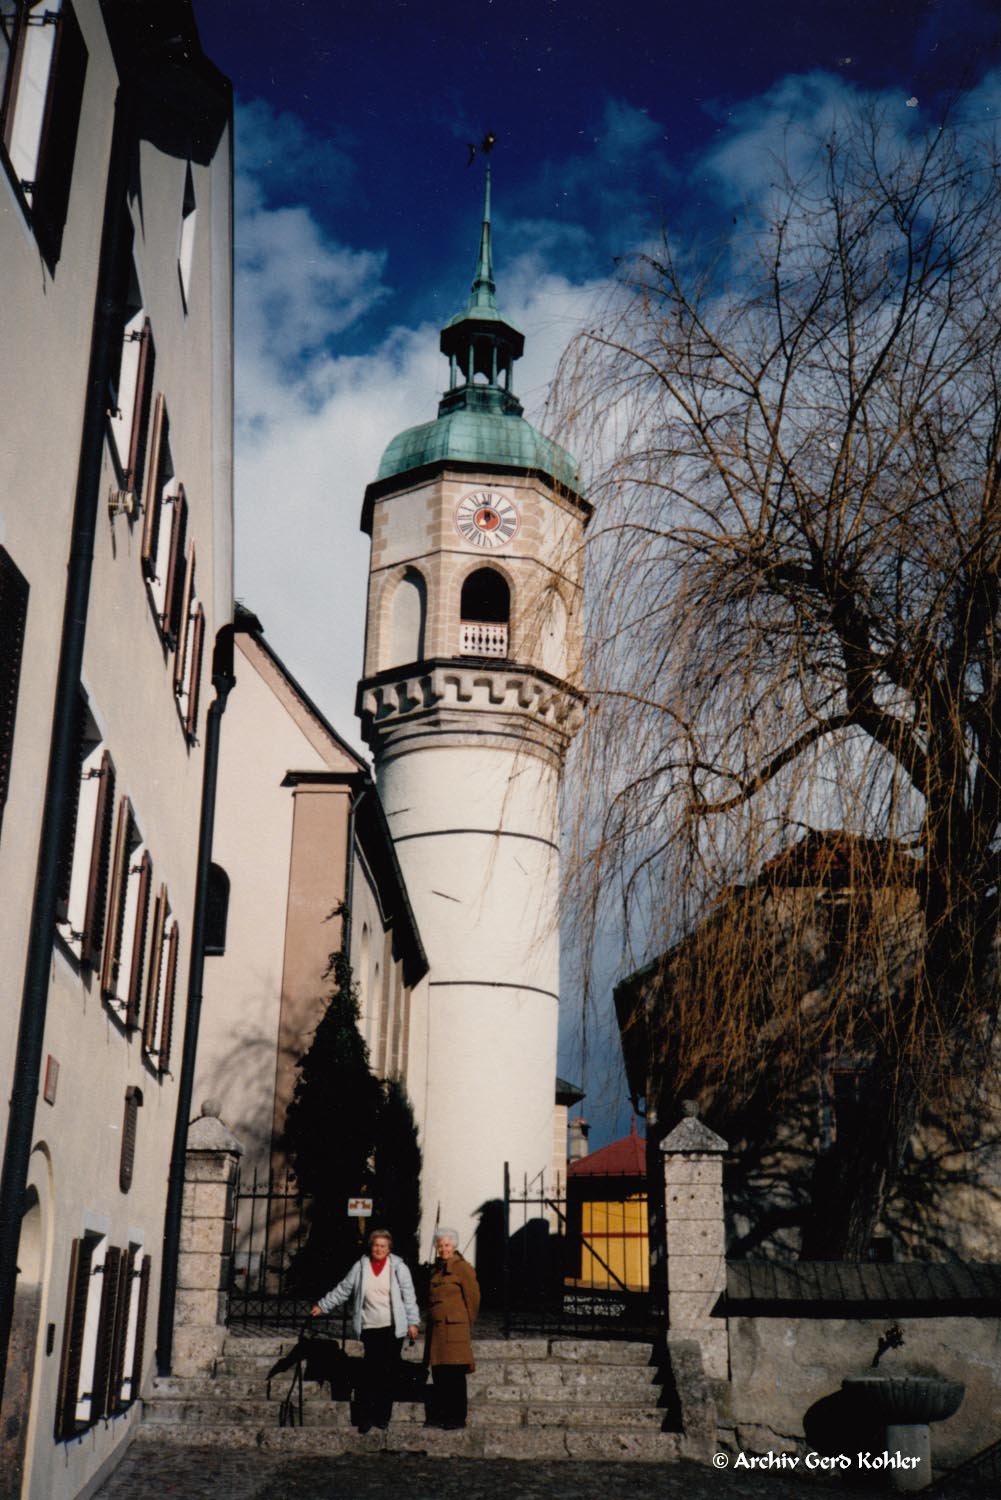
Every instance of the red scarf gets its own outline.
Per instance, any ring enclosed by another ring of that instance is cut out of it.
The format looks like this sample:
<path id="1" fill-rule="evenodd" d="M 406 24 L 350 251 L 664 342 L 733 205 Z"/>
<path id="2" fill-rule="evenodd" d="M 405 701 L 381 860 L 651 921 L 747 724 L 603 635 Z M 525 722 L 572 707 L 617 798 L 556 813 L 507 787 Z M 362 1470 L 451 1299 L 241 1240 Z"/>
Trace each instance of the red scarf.
<path id="1" fill-rule="evenodd" d="M 388 1263 L 389 1256 L 378 1262 L 370 1257 L 370 1265 L 373 1276 L 379 1276 Z"/>

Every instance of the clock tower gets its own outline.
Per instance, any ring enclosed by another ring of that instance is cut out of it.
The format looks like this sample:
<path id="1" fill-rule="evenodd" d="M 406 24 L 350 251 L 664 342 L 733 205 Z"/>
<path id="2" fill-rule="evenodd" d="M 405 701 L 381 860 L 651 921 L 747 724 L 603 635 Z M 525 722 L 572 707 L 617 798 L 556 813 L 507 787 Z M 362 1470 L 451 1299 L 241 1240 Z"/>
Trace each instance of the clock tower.
<path id="1" fill-rule="evenodd" d="M 478 261 L 467 306 L 443 328 L 440 346 L 449 363 L 449 382 L 434 420 L 401 433 L 390 443 L 365 497 L 362 525 L 372 538 L 364 673 L 358 700 L 363 735 L 373 752 L 380 795 L 430 962 L 426 1028 L 411 1028 L 407 1050 L 427 1068 L 424 1096 L 414 1098 L 424 1151 L 423 1198 L 426 1230 L 440 1217 L 469 1244 L 482 1206 L 502 1196 L 505 1161 L 515 1182 L 552 1174 L 559 982 L 559 782 L 567 747 L 580 722 L 581 542 L 589 514 L 572 456 L 525 421 L 512 376 L 525 339 L 498 311 L 492 267 L 489 162 Z"/>

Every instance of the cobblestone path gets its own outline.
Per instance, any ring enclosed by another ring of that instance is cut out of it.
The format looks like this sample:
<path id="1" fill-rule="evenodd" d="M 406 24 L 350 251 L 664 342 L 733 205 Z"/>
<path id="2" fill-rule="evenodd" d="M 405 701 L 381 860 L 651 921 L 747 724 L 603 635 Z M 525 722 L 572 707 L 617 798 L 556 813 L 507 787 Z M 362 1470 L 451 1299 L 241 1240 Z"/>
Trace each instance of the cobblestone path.
<path id="1" fill-rule="evenodd" d="M 859 1500 L 866 1491 L 806 1475 L 753 1474 L 685 1464 L 540 1462 L 509 1460 L 437 1459 L 388 1453 L 323 1459 L 203 1448 L 158 1448 L 134 1448 L 93 1500 L 799 1500 L 814 1495 L 819 1500 Z"/>

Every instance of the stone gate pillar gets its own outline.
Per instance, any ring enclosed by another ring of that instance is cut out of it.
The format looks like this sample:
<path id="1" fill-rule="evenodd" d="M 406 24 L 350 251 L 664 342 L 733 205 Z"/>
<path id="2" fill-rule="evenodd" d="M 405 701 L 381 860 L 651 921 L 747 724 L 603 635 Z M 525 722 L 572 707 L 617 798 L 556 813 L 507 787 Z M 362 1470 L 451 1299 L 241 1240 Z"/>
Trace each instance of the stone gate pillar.
<path id="1" fill-rule="evenodd" d="M 701 1347 L 704 1374 L 713 1379 L 728 1379 L 728 1340 L 726 1320 L 713 1312 L 725 1291 L 726 1279 L 722 1160 L 729 1144 L 698 1120 L 695 1104 L 685 1102 L 685 1117 L 661 1143 L 664 1165 L 668 1304 L 668 1327 L 670 1340 L 691 1340 Z"/>
<path id="2" fill-rule="evenodd" d="M 209 1372 L 222 1349 L 225 1329 L 236 1176 L 243 1145 L 228 1131 L 218 1116 L 219 1105 L 210 1100 L 202 1105 L 202 1114 L 189 1127 L 185 1167 L 172 1366 L 177 1376 Z"/>

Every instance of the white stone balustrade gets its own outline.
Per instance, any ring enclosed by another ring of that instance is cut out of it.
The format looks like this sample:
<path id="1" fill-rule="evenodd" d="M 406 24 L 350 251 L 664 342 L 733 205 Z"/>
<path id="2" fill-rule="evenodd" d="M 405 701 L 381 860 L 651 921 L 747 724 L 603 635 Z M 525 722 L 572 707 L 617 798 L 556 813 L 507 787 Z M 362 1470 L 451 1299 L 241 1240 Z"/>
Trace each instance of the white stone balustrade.
<path id="1" fill-rule="evenodd" d="M 505 624 L 463 621 L 460 626 L 459 655 L 505 658 L 508 654 L 508 626 Z"/>

